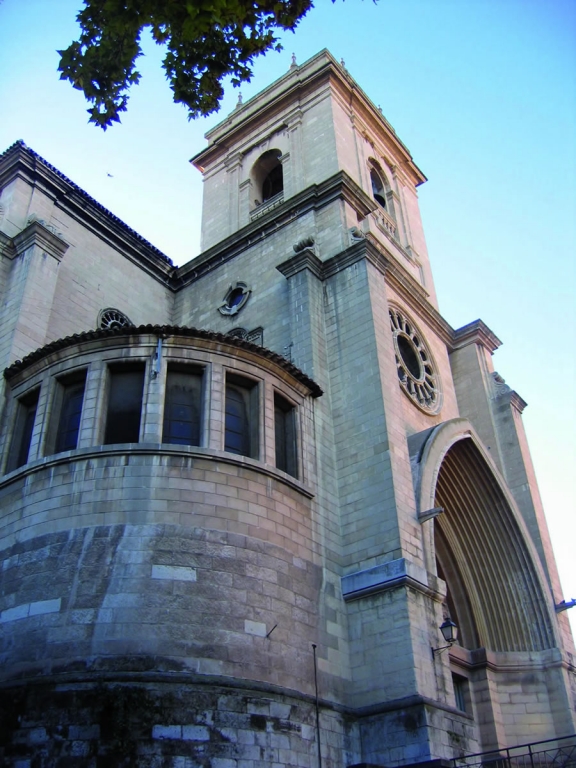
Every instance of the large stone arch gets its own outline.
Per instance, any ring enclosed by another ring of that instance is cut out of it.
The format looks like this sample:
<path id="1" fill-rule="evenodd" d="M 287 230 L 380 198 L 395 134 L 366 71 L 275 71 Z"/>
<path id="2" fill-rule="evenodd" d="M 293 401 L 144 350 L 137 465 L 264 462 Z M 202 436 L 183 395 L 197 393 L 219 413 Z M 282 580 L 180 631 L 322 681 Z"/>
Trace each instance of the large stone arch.
<path id="1" fill-rule="evenodd" d="M 557 646 L 550 601 L 532 543 L 513 499 L 495 465 L 468 421 L 464 419 L 455 419 L 431 430 L 420 438 L 419 446 L 413 459 L 419 512 L 442 507 L 444 512 L 424 525 L 429 567 L 435 568 L 435 554 L 438 559 L 441 575 L 447 581 L 450 609 L 455 612 L 462 629 L 462 643 L 470 648 L 483 647 L 496 652 L 538 651 Z"/>

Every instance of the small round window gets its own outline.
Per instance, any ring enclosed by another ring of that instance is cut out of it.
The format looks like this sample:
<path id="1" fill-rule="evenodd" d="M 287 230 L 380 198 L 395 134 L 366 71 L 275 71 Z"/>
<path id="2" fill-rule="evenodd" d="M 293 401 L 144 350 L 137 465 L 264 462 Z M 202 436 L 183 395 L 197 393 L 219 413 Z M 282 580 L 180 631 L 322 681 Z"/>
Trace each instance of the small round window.
<path id="1" fill-rule="evenodd" d="M 134 325 L 125 314 L 114 308 L 106 308 L 99 313 L 97 325 L 98 329 L 111 329 Z"/>
<path id="2" fill-rule="evenodd" d="M 441 405 L 441 394 L 439 377 L 432 357 L 423 339 L 422 335 L 412 322 L 398 308 L 391 308 L 389 312 L 393 337 L 397 371 L 401 388 L 410 399 L 423 410 L 430 413 L 436 413 Z"/>
<path id="3" fill-rule="evenodd" d="M 221 314 L 229 316 L 234 316 L 244 307 L 250 296 L 251 292 L 246 283 L 242 282 L 237 282 L 236 284 L 230 286 L 224 298 L 224 302 L 218 309 Z"/>

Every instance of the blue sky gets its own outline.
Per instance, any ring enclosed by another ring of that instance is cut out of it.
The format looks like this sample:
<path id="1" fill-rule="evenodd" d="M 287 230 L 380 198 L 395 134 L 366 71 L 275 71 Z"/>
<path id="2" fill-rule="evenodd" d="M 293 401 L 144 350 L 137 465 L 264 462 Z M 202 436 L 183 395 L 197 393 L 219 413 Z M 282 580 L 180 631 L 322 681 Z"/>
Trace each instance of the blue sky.
<path id="1" fill-rule="evenodd" d="M 385 115 L 430 181 L 420 188 L 421 210 L 442 313 L 455 328 L 481 317 L 505 344 L 494 356 L 495 368 L 528 403 L 524 419 L 567 599 L 576 596 L 576 496 L 573 479 L 576 474 L 576 357 L 571 345 L 576 336 L 576 0 L 381 0 L 376 5 L 368 0 L 320 0 L 294 34 L 285 34 L 283 53 L 271 53 L 257 63 L 253 81 L 241 88 L 245 101 L 289 68 L 292 51 L 301 63 L 325 46 L 340 60 Z M 58 50 L 74 39 L 80 0 L 0 0 L 0 149 L 20 138 L 178 263 L 183 263 L 198 254 L 202 183 L 199 174 L 187 161 L 205 145 L 203 134 L 234 107 L 239 92 L 229 87 L 221 113 L 189 123 L 184 108 L 173 104 L 160 67 L 160 54 L 150 42 L 141 61 L 142 82 L 133 92 L 124 121 L 105 133 L 88 124 L 83 96 L 57 77 Z"/>

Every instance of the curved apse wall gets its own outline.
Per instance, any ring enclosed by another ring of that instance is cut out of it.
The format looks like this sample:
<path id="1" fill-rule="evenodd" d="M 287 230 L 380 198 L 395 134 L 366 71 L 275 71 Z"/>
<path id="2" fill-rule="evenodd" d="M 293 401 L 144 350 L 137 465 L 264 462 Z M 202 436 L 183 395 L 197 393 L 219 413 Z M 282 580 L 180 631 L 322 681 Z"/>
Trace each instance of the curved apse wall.
<path id="1" fill-rule="evenodd" d="M 164 672 L 259 681 L 310 693 L 309 646 L 314 636 L 320 572 L 312 536 L 313 464 L 312 409 L 320 388 L 283 358 L 242 340 L 189 329 L 145 327 L 92 332 L 51 344 L 5 371 L 11 389 L 4 420 L 0 556 L 5 563 L 0 604 L 4 681 L 77 674 Z M 240 392 L 242 422 L 233 422 L 252 435 L 249 449 L 230 441 L 231 422 L 228 392 Z M 291 466 L 279 466 L 282 442 L 295 458 Z M 25 430 L 19 415 L 29 413 L 32 402 L 34 412 Z M 13 443 L 29 441 L 25 458 L 20 446 Z M 130 442 L 116 442 L 123 434 L 134 437 Z"/>

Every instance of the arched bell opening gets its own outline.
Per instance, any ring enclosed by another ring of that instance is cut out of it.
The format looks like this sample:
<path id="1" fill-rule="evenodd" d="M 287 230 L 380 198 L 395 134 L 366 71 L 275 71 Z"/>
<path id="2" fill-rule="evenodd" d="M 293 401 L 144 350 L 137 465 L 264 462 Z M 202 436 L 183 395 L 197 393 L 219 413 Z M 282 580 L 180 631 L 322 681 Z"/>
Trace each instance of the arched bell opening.
<path id="1" fill-rule="evenodd" d="M 253 198 L 251 202 L 251 210 L 281 195 L 284 189 L 284 179 L 282 163 L 280 158 L 282 154 L 279 149 L 272 149 L 263 153 L 256 162 L 253 167 L 250 174 L 252 182 L 253 194 Z"/>
<path id="2" fill-rule="evenodd" d="M 469 648 L 484 647 L 493 651 L 537 651 L 554 647 L 554 637 L 544 595 L 533 560 L 513 510 L 489 464 L 484 458 L 472 439 L 468 437 L 455 442 L 443 457 L 437 477 L 434 506 L 444 508 L 444 513 L 435 520 L 435 543 L 439 573 L 446 581 L 449 595 L 447 606 L 461 628 L 462 645 Z"/>
<path id="3" fill-rule="evenodd" d="M 370 158 L 368 165 L 369 187 L 373 198 L 378 205 L 378 212 L 395 224 L 397 218 L 394 203 L 394 197 L 391 185 L 387 175 L 378 161 L 374 158 Z"/>

